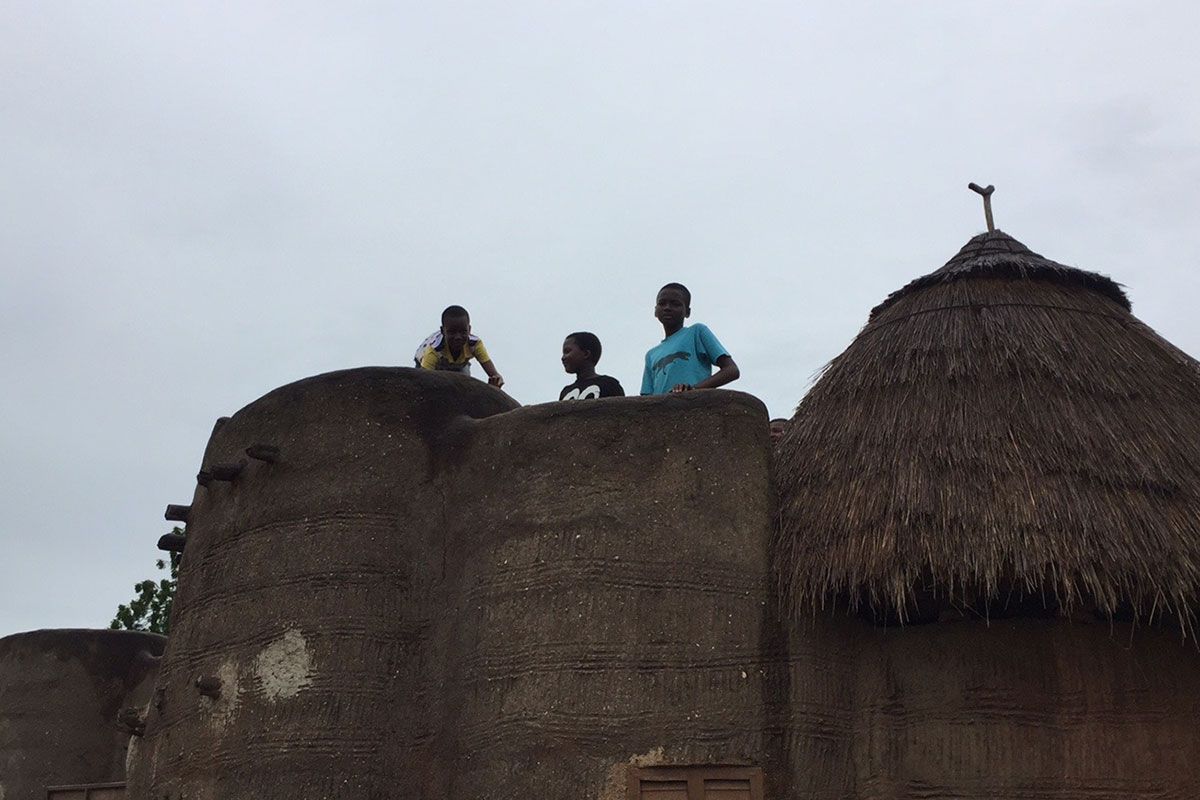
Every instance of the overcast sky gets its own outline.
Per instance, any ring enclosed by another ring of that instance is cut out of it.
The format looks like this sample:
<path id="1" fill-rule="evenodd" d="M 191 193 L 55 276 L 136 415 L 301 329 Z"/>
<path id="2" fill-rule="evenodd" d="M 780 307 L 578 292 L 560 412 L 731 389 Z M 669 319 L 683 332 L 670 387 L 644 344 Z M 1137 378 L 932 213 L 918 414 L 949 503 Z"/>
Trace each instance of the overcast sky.
<path id="1" fill-rule="evenodd" d="M 693 320 L 708 323 L 743 369 L 735 388 L 762 397 L 772 416 L 789 416 L 820 368 L 849 344 L 874 304 L 913 278 L 939 267 L 984 226 L 981 203 L 965 184 L 993 182 L 996 225 L 1056 261 L 1106 273 L 1127 286 L 1137 315 L 1187 352 L 1200 355 L 1200 327 L 1194 311 L 1200 282 L 1200 86 L 1196 40 L 1200 4 L 1189 2 L 870 3 L 636 2 L 371 3 L 61 2 L 6 0 L 0 7 L 0 445 L 0 635 L 47 627 L 105 627 L 136 581 L 153 576 L 166 503 L 189 503 L 211 424 L 280 385 L 322 372 L 364 365 L 405 365 L 446 304 L 466 305 L 512 395 L 524 405 L 554 400 L 567 379 L 558 360 L 563 335 L 579 328 L 596 332 L 606 346 L 600 368 L 637 393 L 643 353 L 663 335 L 651 309 L 659 285 L 680 280 L 693 290 Z"/>

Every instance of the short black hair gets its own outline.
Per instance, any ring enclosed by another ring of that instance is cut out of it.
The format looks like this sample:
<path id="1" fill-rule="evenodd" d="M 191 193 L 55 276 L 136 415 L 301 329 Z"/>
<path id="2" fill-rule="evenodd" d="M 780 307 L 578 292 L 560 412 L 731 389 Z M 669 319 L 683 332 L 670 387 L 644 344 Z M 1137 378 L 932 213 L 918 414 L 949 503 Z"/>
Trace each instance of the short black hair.
<path id="1" fill-rule="evenodd" d="M 588 332 L 576 332 L 568 335 L 566 339 L 573 339 L 579 348 L 591 354 L 591 360 L 593 365 L 597 364 L 600 360 L 602 349 L 600 341 L 595 334 Z"/>
<path id="2" fill-rule="evenodd" d="M 458 305 L 450 305 L 441 313 L 441 323 L 444 327 L 448 319 L 466 318 L 469 320 L 469 314 L 466 309 Z"/>
<path id="3" fill-rule="evenodd" d="M 684 295 L 685 301 L 685 305 L 690 308 L 691 298 L 691 294 L 687 287 L 680 283 L 674 282 L 665 285 L 658 291 L 660 292 L 666 289 L 674 289 L 680 291 Z"/>

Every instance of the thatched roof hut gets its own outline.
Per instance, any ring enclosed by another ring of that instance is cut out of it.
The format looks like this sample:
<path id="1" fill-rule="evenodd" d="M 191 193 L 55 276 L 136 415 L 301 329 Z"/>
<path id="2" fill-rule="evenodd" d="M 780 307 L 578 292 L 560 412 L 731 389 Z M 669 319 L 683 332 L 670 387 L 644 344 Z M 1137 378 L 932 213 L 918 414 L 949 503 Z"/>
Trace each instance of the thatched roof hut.
<path id="1" fill-rule="evenodd" d="M 896 291 L 872 311 L 868 323 L 801 402 L 786 437 L 777 445 L 778 541 L 782 581 L 797 611 L 806 612 L 838 600 L 892 615 L 930 618 L 950 608 L 997 617 L 1016 607 L 1060 612 L 1088 608 L 1107 615 L 1177 613 L 1188 620 L 1200 593 L 1200 365 L 1133 316 L 1122 288 L 1109 278 L 1046 260 L 999 230 L 974 237 L 946 265 Z"/>

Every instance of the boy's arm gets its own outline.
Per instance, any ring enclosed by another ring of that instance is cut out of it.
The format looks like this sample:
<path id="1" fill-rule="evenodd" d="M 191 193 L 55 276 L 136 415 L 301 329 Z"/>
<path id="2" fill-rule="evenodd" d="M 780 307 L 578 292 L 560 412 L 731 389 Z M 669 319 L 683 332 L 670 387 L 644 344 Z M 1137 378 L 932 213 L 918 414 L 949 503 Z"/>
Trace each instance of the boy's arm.
<path id="1" fill-rule="evenodd" d="M 730 355 L 726 354 L 718 358 L 715 363 L 719 370 L 708 378 L 697 383 L 693 388 L 702 389 L 719 387 L 738 379 L 740 375 L 740 370 Z"/>
<path id="2" fill-rule="evenodd" d="M 672 388 L 672 393 L 678 393 L 695 389 L 707 389 L 720 387 L 740 378 L 740 370 L 730 355 L 726 354 L 719 357 L 715 363 L 718 368 L 716 373 L 692 386 L 685 384 L 678 384 Z"/>
<path id="3" fill-rule="evenodd" d="M 490 359 L 479 364 L 488 376 L 488 383 L 493 386 L 500 388 L 504 385 L 504 380 L 495 367 Z"/>
<path id="4" fill-rule="evenodd" d="M 489 354 L 481 339 L 477 339 L 471 346 L 471 351 L 472 355 L 480 365 L 488 376 L 488 383 L 499 388 L 504 385 L 504 380 L 495 367 Z"/>
<path id="5" fill-rule="evenodd" d="M 673 393 L 688 391 L 692 389 L 705 389 L 716 388 L 727 384 L 740 377 L 740 370 L 728 352 L 708 327 L 702 324 L 698 323 L 693 326 L 696 330 L 700 346 L 718 368 L 717 372 L 691 386 L 684 384 L 677 385 L 671 389 Z"/>

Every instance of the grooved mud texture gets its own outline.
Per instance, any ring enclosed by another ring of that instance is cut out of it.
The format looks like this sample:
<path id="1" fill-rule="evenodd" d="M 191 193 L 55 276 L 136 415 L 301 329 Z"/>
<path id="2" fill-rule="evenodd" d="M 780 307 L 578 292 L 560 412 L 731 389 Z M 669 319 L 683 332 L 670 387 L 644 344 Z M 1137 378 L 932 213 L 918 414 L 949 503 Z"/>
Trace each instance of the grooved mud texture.
<path id="1" fill-rule="evenodd" d="M 254 442 L 280 446 L 278 463 L 250 461 L 235 481 L 196 489 L 162 681 L 162 699 L 131 766 L 130 795 L 158 800 L 257 798 L 454 798 L 601 795 L 616 764 L 655 748 L 674 761 L 752 762 L 760 751 L 760 638 L 766 606 L 769 462 L 765 410 L 755 398 L 728 392 L 517 408 L 504 394 L 468 377 L 403 369 L 368 369 L 325 375 L 281 388 L 240 411 L 214 431 L 202 466 L 235 461 Z M 196 691 L 197 677 L 220 680 L 215 698 Z"/>
<path id="2" fill-rule="evenodd" d="M 196 489 L 158 702 L 130 762 L 130 796 L 139 800 L 353 798 L 621 800 L 629 765 L 746 764 L 763 767 L 768 798 L 1200 797 L 1200 652 L 1166 633 L 1055 620 L 944 623 L 885 630 L 853 617 L 815 610 L 799 623 L 779 623 L 770 564 L 772 499 L 766 411 L 753 397 L 727 391 L 517 407 L 504 394 L 468 377 L 400 369 L 372 369 L 330 374 L 286 386 L 249 405 L 215 430 L 201 466 L 238 461 L 251 443 L 279 445 L 278 463 L 249 461 L 235 480 Z"/>
<path id="3" fill-rule="evenodd" d="M 166 638 L 150 633 L 102 630 L 40 630 L 0 638 L 0 800 L 45 800 L 47 786 L 123 781 L 129 735 L 118 728 L 118 715 L 122 708 L 145 706 L 150 700 L 157 668 L 155 657 L 162 653 Z"/>
<path id="4" fill-rule="evenodd" d="M 1194 798 L 1200 796 L 1200 689 L 1200 652 L 1171 633 L 1102 624 L 1073 624 L 1065 620 L 1010 620 L 991 623 L 951 623 L 873 632 L 863 647 L 883 647 L 872 669 L 861 671 L 856 689 L 857 745 L 865 756 L 857 789 L 868 797 L 915 797 L 1108 798 Z"/>
<path id="5" fill-rule="evenodd" d="M 1177 634 L 1128 625 L 1040 619 L 981 620 L 880 628 L 853 617 L 819 614 L 788 632 L 785 671 L 770 671 L 772 688 L 777 680 L 787 685 L 789 719 L 785 733 L 787 774 L 766 776 L 776 789 L 773 798 L 1025 798 L 1043 800 L 1200 797 L 1200 652 Z"/>

